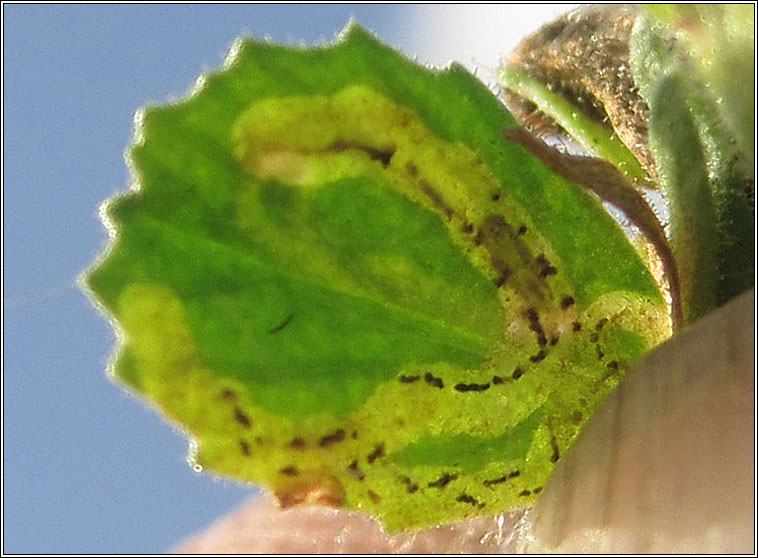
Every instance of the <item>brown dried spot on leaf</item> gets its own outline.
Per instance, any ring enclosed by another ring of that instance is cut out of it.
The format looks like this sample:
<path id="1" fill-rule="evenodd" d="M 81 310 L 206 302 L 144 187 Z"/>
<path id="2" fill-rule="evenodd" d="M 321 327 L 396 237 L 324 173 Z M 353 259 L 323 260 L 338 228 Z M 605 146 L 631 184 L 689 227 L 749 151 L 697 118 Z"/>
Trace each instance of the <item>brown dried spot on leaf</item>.
<path id="1" fill-rule="evenodd" d="M 277 480 L 274 492 L 280 507 L 284 509 L 298 505 L 325 505 L 336 508 L 344 505 L 345 491 L 340 481 L 331 475 L 309 471 L 302 471 L 296 476 L 281 475 Z"/>

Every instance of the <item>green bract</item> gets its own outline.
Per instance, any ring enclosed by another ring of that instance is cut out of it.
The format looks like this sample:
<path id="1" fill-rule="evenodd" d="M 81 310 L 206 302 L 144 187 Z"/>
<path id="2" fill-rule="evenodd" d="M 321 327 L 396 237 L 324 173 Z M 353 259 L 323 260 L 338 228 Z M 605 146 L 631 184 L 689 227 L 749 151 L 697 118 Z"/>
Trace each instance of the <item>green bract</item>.
<path id="1" fill-rule="evenodd" d="M 96 298 L 123 328 L 123 343 L 115 360 L 114 375 L 183 427 L 196 442 L 195 466 L 270 488 L 284 505 L 312 501 L 368 511 L 393 531 L 499 512 L 530 504 L 587 419 L 633 361 L 669 334 L 669 314 L 656 284 L 623 233 L 591 194 L 557 175 L 502 133 L 516 123 L 491 93 L 458 65 L 436 72 L 412 64 L 354 25 L 332 46 L 305 51 L 245 40 L 221 72 L 207 76 L 196 94 L 182 103 L 146 109 L 131 153 L 138 189 L 108 202 L 106 213 L 118 233 L 109 252 L 86 279 Z"/>

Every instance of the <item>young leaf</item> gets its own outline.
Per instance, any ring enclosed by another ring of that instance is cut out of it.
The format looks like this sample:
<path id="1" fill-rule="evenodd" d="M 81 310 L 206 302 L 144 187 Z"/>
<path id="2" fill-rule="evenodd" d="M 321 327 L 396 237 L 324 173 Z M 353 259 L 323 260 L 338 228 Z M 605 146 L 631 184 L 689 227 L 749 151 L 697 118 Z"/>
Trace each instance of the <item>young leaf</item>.
<path id="1" fill-rule="evenodd" d="M 364 510 L 380 517 L 391 531 L 521 508 L 533 501 L 554 467 L 602 398 L 618 383 L 628 365 L 669 334 L 668 311 L 654 281 L 623 234 L 590 193 L 556 174 L 503 133 L 516 123 L 487 89 L 459 66 L 436 72 L 413 65 L 353 25 L 336 45 L 303 51 L 250 41 L 241 42 L 223 71 L 206 77 L 197 93 L 182 103 L 145 110 L 131 154 L 138 188 L 107 203 L 104 213 L 118 232 L 109 253 L 90 272 L 86 281 L 97 299 L 122 327 L 124 340 L 114 364 L 114 375 L 186 429 L 195 441 L 194 466 L 270 488 L 284 506 L 306 501 Z"/>
<path id="2" fill-rule="evenodd" d="M 711 89 L 697 79 L 704 62 L 699 48 L 690 56 L 674 35 L 674 31 L 651 17 L 639 16 L 630 39 L 630 67 L 641 96 L 649 107 L 647 122 L 649 144 L 658 170 L 661 187 L 668 199 L 671 212 L 671 246 L 679 265 L 683 308 L 687 323 L 692 322 L 754 285 L 753 263 L 754 259 L 753 170 L 752 144 L 749 153 L 740 149 L 739 134 L 731 129 L 729 119 L 722 116 L 740 104 L 732 102 L 734 94 L 725 99 L 714 98 Z M 724 35 L 731 35 L 719 17 L 700 21 L 713 34 L 720 24 Z M 689 47 L 692 38 L 680 41 Z M 715 80 L 721 72 L 711 72 Z"/>

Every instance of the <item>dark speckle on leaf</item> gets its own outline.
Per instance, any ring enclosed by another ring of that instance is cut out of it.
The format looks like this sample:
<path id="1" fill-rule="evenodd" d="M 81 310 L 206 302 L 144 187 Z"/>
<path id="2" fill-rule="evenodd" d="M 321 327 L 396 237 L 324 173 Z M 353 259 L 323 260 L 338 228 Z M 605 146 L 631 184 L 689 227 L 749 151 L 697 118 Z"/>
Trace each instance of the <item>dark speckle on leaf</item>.
<path id="1" fill-rule="evenodd" d="M 443 381 L 441 378 L 433 376 L 431 373 L 427 372 L 424 376 L 424 379 L 428 385 L 441 389 L 444 387 Z"/>
<path id="2" fill-rule="evenodd" d="M 547 339 L 544 331 L 541 325 L 539 315 L 535 309 L 531 308 L 526 311 L 525 315 L 529 322 L 530 330 L 534 332 L 537 337 L 538 344 L 542 347 L 547 344 Z"/>
<path id="3" fill-rule="evenodd" d="M 451 482 L 458 478 L 458 474 L 449 474 L 447 473 L 435 481 L 428 483 L 427 487 L 434 488 L 438 488 L 443 489 Z"/>
<path id="4" fill-rule="evenodd" d="M 454 386 L 454 390 L 461 392 L 480 392 L 485 391 L 491 387 L 489 383 L 484 384 L 468 383 L 470 384 L 460 383 Z"/>
<path id="5" fill-rule="evenodd" d="M 529 357 L 529 360 L 534 363 L 536 363 L 540 362 L 545 359 L 547 355 L 547 351 L 543 349 L 536 354 Z"/>
<path id="6" fill-rule="evenodd" d="M 559 271 L 552 265 L 544 254 L 539 254 L 535 260 L 539 267 L 539 278 L 545 278 L 549 276 L 556 275 Z"/>
<path id="7" fill-rule="evenodd" d="M 345 431 L 342 429 L 338 429 L 338 430 L 330 434 L 323 437 L 319 440 L 319 447 L 325 448 L 335 443 L 342 442 L 345 438 Z"/>
<path id="8" fill-rule="evenodd" d="M 464 503 L 472 505 L 479 507 L 479 502 L 473 497 L 467 494 L 463 493 L 456 498 L 457 503 L 458 502 Z"/>
<path id="9" fill-rule="evenodd" d="M 493 281 L 496 287 L 502 287 L 506 282 L 511 273 L 508 268 L 504 268 L 501 272 Z"/>
<path id="10" fill-rule="evenodd" d="M 407 493 L 413 493 L 418 492 L 419 488 L 418 484 L 414 483 L 409 477 L 405 476 L 399 477 L 401 481 L 406 487 Z"/>
<path id="11" fill-rule="evenodd" d="M 239 408 L 235 408 L 235 420 L 245 428 L 250 428 L 252 423 L 247 415 L 242 412 Z"/>
<path id="12" fill-rule="evenodd" d="M 348 472 L 356 478 L 357 480 L 362 481 L 365 479 L 365 475 L 360 469 L 358 465 L 357 460 L 353 460 L 348 467 Z"/>
<path id="13" fill-rule="evenodd" d="M 555 436 L 551 436 L 551 440 L 550 441 L 552 450 L 552 454 L 550 460 L 551 462 L 556 463 L 560 458 L 560 453 L 558 445 Z"/>
<path id="14" fill-rule="evenodd" d="M 341 152 L 346 150 L 353 149 L 364 152 L 371 159 L 381 163 L 385 168 L 389 165 L 394 154 L 394 149 L 384 150 L 380 150 L 363 144 L 347 142 L 337 142 L 330 146 L 329 150 L 336 152 Z"/>
<path id="15" fill-rule="evenodd" d="M 504 476 L 493 479 L 491 479 L 483 481 L 484 486 L 490 486 L 503 483 L 508 481 L 507 480 L 509 479 L 509 475 L 504 475 Z"/>
<path id="16" fill-rule="evenodd" d="M 294 449 L 304 449 L 306 445 L 305 441 L 301 438 L 297 437 L 299 438 L 295 438 L 290 442 L 289 446 Z"/>
<path id="17" fill-rule="evenodd" d="M 433 204 L 446 215 L 449 220 L 454 216 L 455 212 L 445 201 L 439 192 L 430 184 L 422 179 L 420 183 L 420 188 Z"/>
<path id="18" fill-rule="evenodd" d="M 367 462 L 370 464 L 374 463 L 378 459 L 384 456 L 384 444 L 377 444 L 371 454 L 367 455 Z"/>
<path id="19" fill-rule="evenodd" d="M 419 380 L 420 376 L 417 375 L 413 376 L 401 375 L 399 379 L 401 383 L 407 383 L 405 384 L 413 383 Z"/>
<path id="20" fill-rule="evenodd" d="M 244 440 L 239 440 L 241 450 L 244 455 L 249 456 L 251 455 L 249 444 Z"/>
<path id="21" fill-rule="evenodd" d="M 289 466 L 284 468 L 279 471 L 282 474 L 286 476 L 296 476 L 299 474 L 298 473 L 297 469 L 293 466 Z"/>
<path id="22" fill-rule="evenodd" d="M 564 311 L 565 310 L 569 308 L 575 304 L 575 299 L 571 296 L 565 295 L 561 300 L 561 307 Z"/>
<path id="23" fill-rule="evenodd" d="M 295 316 L 294 313 L 291 313 L 278 325 L 268 331 L 269 336 L 280 332 L 289 326 Z"/>

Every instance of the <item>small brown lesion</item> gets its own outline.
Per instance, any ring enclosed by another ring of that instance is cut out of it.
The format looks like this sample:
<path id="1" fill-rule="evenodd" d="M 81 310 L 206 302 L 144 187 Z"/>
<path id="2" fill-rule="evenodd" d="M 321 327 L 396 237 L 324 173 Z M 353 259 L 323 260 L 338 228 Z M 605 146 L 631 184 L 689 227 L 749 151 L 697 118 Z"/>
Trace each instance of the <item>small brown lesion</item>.
<path id="1" fill-rule="evenodd" d="M 454 390 L 461 392 L 482 392 L 488 390 L 490 387 L 490 383 L 481 384 L 473 383 L 459 383 L 454 386 Z"/>
<path id="2" fill-rule="evenodd" d="M 605 356 L 604 350 L 602 348 L 599 344 L 595 346 L 598 359 L 599 360 L 603 360 Z"/>
<path id="3" fill-rule="evenodd" d="M 245 428 L 249 429 L 252 425 L 252 422 L 248 416 L 239 408 L 235 406 L 234 412 L 235 420 Z"/>
<path id="4" fill-rule="evenodd" d="M 375 445 L 374 449 L 367 457 L 367 462 L 372 465 L 376 460 L 384 456 L 385 448 L 383 443 Z"/>
<path id="5" fill-rule="evenodd" d="M 305 449 L 306 445 L 306 443 L 304 439 L 299 437 L 295 437 L 289 444 L 289 447 L 293 449 L 300 450 Z"/>
<path id="6" fill-rule="evenodd" d="M 407 493 L 416 493 L 419 489 L 419 485 L 415 483 L 408 477 L 403 475 L 398 478 L 405 485 Z"/>
<path id="7" fill-rule="evenodd" d="M 560 304 L 562 310 L 566 310 L 575 304 L 575 300 L 572 296 L 568 295 L 566 295 L 562 297 Z"/>
<path id="8" fill-rule="evenodd" d="M 497 274 L 493 280 L 493 282 L 498 288 L 503 286 L 512 274 L 512 271 L 508 265 L 500 258 L 492 257 L 492 265 L 495 270 Z"/>
<path id="9" fill-rule="evenodd" d="M 239 443 L 241 451 L 244 455 L 249 457 L 251 455 L 251 451 L 248 443 L 244 440 L 239 440 Z"/>
<path id="10" fill-rule="evenodd" d="M 371 160 L 379 162 L 385 168 L 389 166 L 394 155 L 395 151 L 395 147 L 389 147 L 384 149 L 380 149 L 375 147 L 355 142 L 341 142 L 336 142 L 329 146 L 328 150 L 337 153 L 349 150 L 356 150 L 365 153 Z"/>
<path id="11" fill-rule="evenodd" d="M 550 276 L 556 275 L 558 272 L 557 268 L 553 266 L 544 254 L 539 254 L 535 259 L 535 261 L 538 266 L 538 274 L 539 278 L 544 279 Z"/>
<path id="12" fill-rule="evenodd" d="M 431 386 L 439 389 L 443 389 L 444 385 L 442 378 L 436 377 L 428 372 L 424 374 L 424 379 L 427 384 Z"/>
<path id="13" fill-rule="evenodd" d="M 237 399 L 238 395 L 237 394 L 234 390 L 230 389 L 225 389 L 221 392 L 220 397 L 221 399 L 229 401 L 233 401 Z"/>
<path id="14" fill-rule="evenodd" d="M 443 489 L 451 482 L 458 478 L 458 474 L 445 473 L 444 475 L 435 481 L 430 482 L 426 485 L 430 488 L 436 488 Z"/>
<path id="15" fill-rule="evenodd" d="M 295 313 L 290 313 L 281 323 L 274 327 L 268 330 L 268 335 L 273 335 L 280 332 L 288 327 L 291 323 L 295 316 Z"/>
<path id="16" fill-rule="evenodd" d="M 548 342 L 545 332 L 541 324 L 538 312 L 534 308 L 530 308 L 525 312 L 525 316 L 529 322 L 529 329 L 534 332 L 537 337 L 538 345 L 542 347 L 546 346 Z"/>
<path id="17" fill-rule="evenodd" d="M 338 443 L 344 440 L 346 436 L 345 429 L 338 429 L 332 433 L 324 436 L 319 440 L 319 447 L 326 448 L 336 443 Z"/>
<path id="18" fill-rule="evenodd" d="M 362 482 L 365 478 L 365 475 L 359 467 L 357 460 L 353 460 L 349 465 L 347 469 L 349 474 L 350 474 L 358 480 Z"/>
<path id="19" fill-rule="evenodd" d="M 291 465 L 283 468 L 279 470 L 279 473 L 286 476 L 296 477 L 299 473 L 296 467 Z"/>
<path id="20" fill-rule="evenodd" d="M 556 439 L 554 435 L 551 435 L 550 441 L 552 452 L 550 459 L 551 463 L 557 463 L 560 459 L 561 455 L 560 454 L 560 450 Z"/>
<path id="21" fill-rule="evenodd" d="M 534 363 L 538 363 L 545 359 L 546 358 L 548 353 L 545 349 L 541 349 L 538 353 L 529 357 L 529 360 Z"/>
<path id="22" fill-rule="evenodd" d="M 510 477 L 508 474 L 507 474 L 500 477 L 494 479 L 484 480 L 483 483 L 484 486 L 489 487 L 495 485 L 504 483 L 508 481 Z"/>
<path id="23" fill-rule="evenodd" d="M 457 502 L 469 504 L 478 508 L 484 507 L 484 505 L 479 503 L 474 497 L 470 495 L 465 493 L 461 493 L 456 499 Z"/>
<path id="24" fill-rule="evenodd" d="M 430 200 L 434 206 L 445 214 L 448 219 L 453 219 L 455 212 L 445 201 L 441 194 L 430 184 L 424 180 L 420 180 L 419 185 L 421 190 Z"/>

